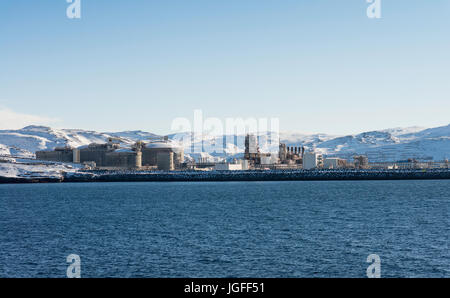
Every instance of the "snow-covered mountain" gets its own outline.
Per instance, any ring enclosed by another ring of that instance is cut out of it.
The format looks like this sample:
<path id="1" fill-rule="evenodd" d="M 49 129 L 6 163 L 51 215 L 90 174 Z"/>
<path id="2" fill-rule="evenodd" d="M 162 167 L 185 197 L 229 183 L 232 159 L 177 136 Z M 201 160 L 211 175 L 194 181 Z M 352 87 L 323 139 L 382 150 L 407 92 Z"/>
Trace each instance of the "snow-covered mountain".
<path id="1" fill-rule="evenodd" d="M 349 158 L 356 154 L 364 154 L 368 156 L 370 160 L 377 161 L 388 161 L 405 160 L 409 158 L 414 158 L 422 160 L 443 160 L 450 157 L 450 125 L 446 126 L 428 129 L 411 128 L 401 129 L 391 129 L 379 131 L 366 132 L 359 134 L 335 138 L 322 143 L 317 146 L 319 150 L 328 155 L 341 156 L 344 158 Z"/>
<path id="2" fill-rule="evenodd" d="M 412 158 L 423 160 L 442 160 L 450 158 L 450 125 L 446 126 L 426 129 L 420 127 L 398 128 L 367 132 L 354 135 L 338 136 L 323 134 L 280 133 L 280 141 L 290 146 L 302 146 L 319 151 L 328 156 L 338 156 L 343 158 L 350 159 L 357 154 L 366 154 L 371 161 L 394 161 Z M 69 145 L 75 147 L 86 145 L 92 143 L 105 143 L 109 137 L 121 138 L 124 146 L 129 146 L 137 140 L 148 140 L 159 136 L 151 133 L 142 131 L 108 132 L 104 133 L 100 132 L 71 129 L 57 129 L 41 126 L 29 126 L 18 130 L 0 130 L 0 155 L 8 155 L 26 157 L 33 157 L 36 151 Z M 172 139 L 177 139 L 181 137 L 194 140 L 194 146 L 197 152 L 201 151 L 204 153 L 190 154 L 194 158 L 200 158 L 241 157 L 244 151 L 244 142 L 245 136 L 223 136 L 219 137 L 203 136 L 193 136 L 189 133 L 168 136 Z M 277 144 L 268 145 L 264 140 L 267 136 L 261 135 L 262 151 L 272 151 Z M 225 144 L 225 153 L 219 154 L 213 153 L 216 147 L 221 145 Z M 190 146 L 186 144 L 185 152 L 189 152 Z"/>
<path id="3" fill-rule="evenodd" d="M 40 150 L 53 149 L 56 147 L 61 147 L 68 146 L 77 147 L 94 143 L 105 143 L 109 137 L 120 138 L 126 146 L 132 144 L 138 140 L 145 140 L 156 136 L 155 134 L 139 131 L 128 131 L 116 133 L 102 133 L 91 131 L 72 129 L 55 129 L 43 126 L 29 126 L 18 130 L 0 130 L 0 155 L 10 155 L 24 157 L 33 157 L 35 152 Z"/>

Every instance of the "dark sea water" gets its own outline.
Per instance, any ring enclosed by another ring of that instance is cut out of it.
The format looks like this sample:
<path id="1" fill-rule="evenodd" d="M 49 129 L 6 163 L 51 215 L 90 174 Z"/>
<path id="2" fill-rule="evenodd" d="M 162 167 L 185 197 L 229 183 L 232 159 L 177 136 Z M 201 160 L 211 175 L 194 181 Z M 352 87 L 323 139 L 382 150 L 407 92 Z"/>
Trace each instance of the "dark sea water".
<path id="1" fill-rule="evenodd" d="M 115 183 L 0 185 L 0 277 L 66 277 L 66 256 L 77 253 L 81 258 L 81 277 L 366 277 L 368 254 L 378 254 L 381 259 L 381 277 L 450 277 L 450 180 L 432 181 L 249 182 L 208 183 Z"/>

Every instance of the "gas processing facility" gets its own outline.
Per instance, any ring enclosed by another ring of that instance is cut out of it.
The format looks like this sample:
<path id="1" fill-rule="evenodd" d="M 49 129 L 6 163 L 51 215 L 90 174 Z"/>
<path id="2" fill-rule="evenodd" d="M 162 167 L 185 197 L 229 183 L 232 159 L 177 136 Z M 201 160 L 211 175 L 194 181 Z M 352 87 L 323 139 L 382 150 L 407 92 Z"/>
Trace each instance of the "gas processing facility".
<path id="1" fill-rule="evenodd" d="M 351 160 L 331 156 L 325 157 L 320 153 L 301 146 L 288 146 L 282 143 L 279 144 L 278 153 L 262 153 L 258 144 L 258 136 L 248 134 L 245 138 L 245 150 L 242 158 L 227 162 L 224 158 L 220 161 L 201 158 L 196 161 L 185 162 L 183 147 L 165 137 L 147 142 L 139 141 L 128 148 L 121 148 L 120 139 L 110 138 L 107 143 L 101 144 L 95 143 L 77 148 L 64 147 L 56 148 L 52 151 L 36 151 L 36 159 L 45 161 L 83 164 L 85 170 L 123 170 L 146 171 L 158 170 L 163 171 L 187 170 L 194 171 L 231 171 L 254 170 L 286 170 L 301 169 L 305 170 L 326 169 L 416 169 L 439 168 L 449 168 L 448 160 L 441 163 L 422 163 L 412 159 L 391 163 L 370 163 L 366 155 L 354 155 Z"/>

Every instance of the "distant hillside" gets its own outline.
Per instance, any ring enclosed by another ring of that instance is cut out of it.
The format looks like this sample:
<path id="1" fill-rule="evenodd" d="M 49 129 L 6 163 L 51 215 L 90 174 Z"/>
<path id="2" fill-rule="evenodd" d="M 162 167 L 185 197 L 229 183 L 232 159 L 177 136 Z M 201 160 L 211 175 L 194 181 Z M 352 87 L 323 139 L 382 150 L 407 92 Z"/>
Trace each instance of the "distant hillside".
<path id="1" fill-rule="evenodd" d="M 414 158 L 422 160 L 442 160 L 450 158 L 450 125 L 447 126 L 413 131 L 406 129 L 402 132 L 400 129 L 365 132 L 360 134 L 336 138 L 322 143 L 317 146 L 324 154 L 334 155 L 349 158 L 353 155 L 358 154 L 364 154 L 368 156 L 370 160 L 379 161 L 389 160 L 387 161 L 405 160 L 409 158 Z"/>
<path id="2" fill-rule="evenodd" d="M 122 139 L 125 145 L 130 145 L 137 140 L 146 140 L 157 135 L 140 131 L 130 131 L 114 133 L 101 133 L 93 131 L 89 131 L 73 129 L 55 129 L 43 126 L 28 126 L 18 130 L 0 130 L 0 155 L 10 155 L 28 157 L 32 157 L 36 151 L 50 149 L 57 147 L 71 146 L 76 147 L 87 145 L 91 143 L 105 143 L 109 137 L 118 137 Z"/>

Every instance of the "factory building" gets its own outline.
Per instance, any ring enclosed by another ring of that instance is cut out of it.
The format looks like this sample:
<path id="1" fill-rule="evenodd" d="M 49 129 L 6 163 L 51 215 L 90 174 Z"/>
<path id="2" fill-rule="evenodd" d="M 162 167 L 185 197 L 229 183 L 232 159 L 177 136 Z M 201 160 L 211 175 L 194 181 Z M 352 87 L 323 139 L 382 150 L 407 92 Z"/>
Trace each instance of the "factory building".
<path id="1" fill-rule="evenodd" d="M 338 158 L 325 158 L 323 162 L 323 167 L 327 169 L 337 169 L 346 167 L 346 162 L 344 159 Z"/>
<path id="2" fill-rule="evenodd" d="M 320 168 L 323 166 L 323 157 L 321 154 L 314 152 L 305 152 L 303 155 L 303 161 L 302 159 L 303 169 L 308 170 Z"/>
<path id="3" fill-rule="evenodd" d="M 369 161 L 367 156 L 361 155 L 360 156 L 356 156 L 354 157 L 355 163 L 355 168 L 362 169 L 367 169 L 369 166 Z"/>
<path id="4" fill-rule="evenodd" d="M 279 159 L 278 156 L 269 154 L 266 155 L 262 156 L 261 156 L 260 160 L 260 164 L 263 165 L 270 165 L 277 164 L 279 163 Z"/>
<path id="5" fill-rule="evenodd" d="M 219 163 L 215 165 L 215 170 L 218 171 L 238 171 L 243 170 L 242 165 L 241 163 Z"/>
<path id="6" fill-rule="evenodd" d="M 87 162 L 94 162 L 99 167 L 105 167 L 109 166 L 106 159 L 107 154 L 113 153 L 113 152 L 121 147 L 111 139 L 105 144 L 101 144 L 93 143 L 86 146 L 79 147 L 80 153 L 80 163 Z M 112 158 L 107 159 L 110 161 Z"/>
<path id="7" fill-rule="evenodd" d="M 217 171 L 240 171 L 245 170 L 243 171 L 249 170 L 248 160 L 233 160 L 233 162 L 227 163 L 226 162 L 222 163 L 216 163 L 214 169 Z"/>
<path id="8" fill-rule="evenodd" d="M 147 144 L 138 141 L 131 149 L 120 148 L 119 139 L 110 138 L 106 144 L 98 144 L 94 143 L 76 149 L 68 147 L 62 148 L 57 148 L 52 151 L 40 151 L 36 152 L 36 159 L 56 162 L 85 163 L 95 163 L 96 167 L 102 169 L 139 169 L 143 167 L 158 167 L 158 169 L 169 171 L 181 166 L 184 162 L 184 152 L 183 148 L 169 141 L 167 137 L 162 141 L 151 142 Z"/>
<path id="9" fill-rule="evenodd" d="M 95 143 L 85 146 L 79 148 L 80 154 L 80 163 L 90 162 L 94 162 L 98 168 L 107 169 L 139 169 L 142 165 L 142 153 L 139 147 L 133 147 L 133 149 L 120 149 L 119 139 L 110 138 L 106 144 L 97 144 Z"/>
<path id="10" fill-rule="evenodd" d="M 279 162 L 282 164 L 301 164 L 303 156 L 305 149 L 304 147 L 290 146 L 286 146 L 286 144 L 280 143 L 279 150 Z"/>
<path id="11" fill-rule="evenodd" d="M 127 149 L 120 149 L 120 146 L 118 142 L 111 138 L 110 138 L 106 144 L 95 144 L 95 143 L 77 148 L 72 148 L 68 147 L 62 148 L 56 148 L 52 151 L 36 151 L 36 159 L 41 160 L 59 162 L 82 163 L 88 163 L 95 164 L 97 168 L 110 169 L 139 169 L 142 165 L 142 153 L 139 148 Z"/>
<path id="12" fill-rule="evenodd" d="M 239 160 L 240 165 L 241 163 L 242 170 L 246 171 L 250 169 L 248 160 Z"/>
<path id="13" fill-rule="evenodd" d="M 287 148 L 286 144 L 280 143 L 279 148 L 279 159 L 281 163 L 282 161 L 282 163 L 287 160 Z"/>
<path id="14" fill-rule="evenodd" d="M 58 147 L 51 151 L 37 151 L 36 154 L 36 159 L 41 160 L 57 162 L 68 162 L 73 163 L 71 162 L 79 163 L 80 161 L 80 151 L 76 149 L 74 149 L 70 147 Z"/>
<path id="15" fill-rule="evenodd" d="M 258 145 L 258 138 L 256 135 L 252 135 L 248 134 L 245 138 L 245 146 L 244 159 L 249 161 L 252 164 L 259 164 L 261 156 L 260 155 L 260 151 Z"/>

